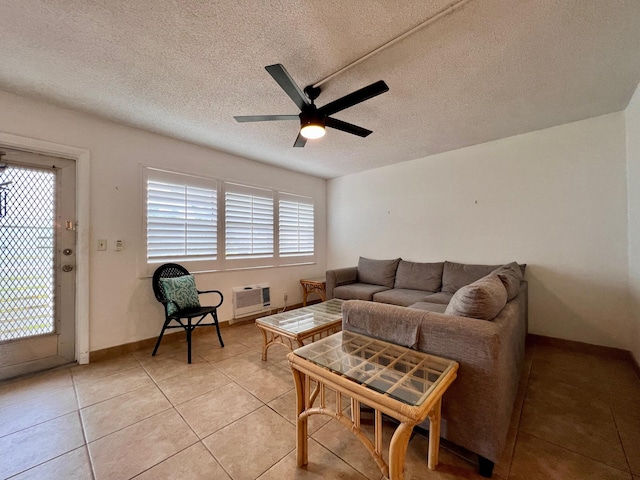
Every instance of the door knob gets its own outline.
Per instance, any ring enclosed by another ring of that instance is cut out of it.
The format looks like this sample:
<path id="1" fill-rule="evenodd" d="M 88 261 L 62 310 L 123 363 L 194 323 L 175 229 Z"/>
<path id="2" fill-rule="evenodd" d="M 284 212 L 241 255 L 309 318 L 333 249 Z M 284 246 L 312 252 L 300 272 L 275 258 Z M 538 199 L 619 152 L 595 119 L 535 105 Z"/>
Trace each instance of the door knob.
<path id="1" fill-rule="evenodd" d="M 68 265 L 62 265 L 62 270 L 65 272 L 69 272 L 73 270 L 74 267 L 71 265 L 66 264 Z"/>

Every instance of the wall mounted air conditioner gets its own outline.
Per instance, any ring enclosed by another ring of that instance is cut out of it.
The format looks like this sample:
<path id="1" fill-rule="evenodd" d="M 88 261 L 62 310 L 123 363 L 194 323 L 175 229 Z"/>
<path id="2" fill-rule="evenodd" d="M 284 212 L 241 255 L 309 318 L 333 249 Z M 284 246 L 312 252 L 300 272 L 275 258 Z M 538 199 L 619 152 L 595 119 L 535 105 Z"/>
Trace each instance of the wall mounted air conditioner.
<path id="1" fill-rule="evenodd" d="M 246 316 L 253 315 L 270 310 L 270 288 L 269 284 L 257 284 L 240 287 L 236 287 L 232 289 L 233 293 L 232 297 L 233 301 L 233 316 L 235 320 Z"/>

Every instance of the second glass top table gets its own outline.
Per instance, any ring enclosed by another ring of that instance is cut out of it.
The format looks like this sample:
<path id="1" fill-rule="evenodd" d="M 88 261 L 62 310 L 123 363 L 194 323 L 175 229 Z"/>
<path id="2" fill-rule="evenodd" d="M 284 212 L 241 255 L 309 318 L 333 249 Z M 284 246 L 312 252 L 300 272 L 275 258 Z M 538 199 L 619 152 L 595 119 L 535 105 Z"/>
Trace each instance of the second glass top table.
<path id="1" fill-rule="evenodd" d="M 294 341 L 297 347 L 303 347 L 305 339 L 313 339 L 322 337 L 340 330 L 342 321 L 342 306 L 343 300 L 333 299 L 328 301 L 297 309 L 260 318 L 255 321 L 256 325 L 261 331 L 263 338 L 262 359 L 266 361 L 268 348 L 275 344 L 280 344 L 292 350 Z"/>

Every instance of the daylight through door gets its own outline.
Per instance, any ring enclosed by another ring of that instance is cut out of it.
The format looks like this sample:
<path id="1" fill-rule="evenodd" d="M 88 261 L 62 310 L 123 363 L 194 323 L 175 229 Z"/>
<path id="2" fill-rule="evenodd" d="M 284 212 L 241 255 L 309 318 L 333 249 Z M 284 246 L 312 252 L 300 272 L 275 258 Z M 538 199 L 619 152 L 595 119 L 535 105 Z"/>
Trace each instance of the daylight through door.
<path id="1" fill-rule="evenodd" d="M 72 279 L 75 262 L 75 223 L 72 210 L 75 204 L 75 165 L 72 161 L 21 152 L 5 152 L 0 163 L 0 379 L 50 367 L 73 361 L 75 356 L 73 299 L 76 284 Z"/>

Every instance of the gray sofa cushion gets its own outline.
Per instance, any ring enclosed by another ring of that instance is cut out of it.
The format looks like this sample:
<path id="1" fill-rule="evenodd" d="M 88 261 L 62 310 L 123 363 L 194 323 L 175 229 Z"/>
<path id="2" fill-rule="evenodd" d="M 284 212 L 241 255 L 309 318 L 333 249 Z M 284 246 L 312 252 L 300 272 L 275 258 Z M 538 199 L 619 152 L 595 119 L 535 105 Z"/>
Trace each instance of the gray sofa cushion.
<path id="1" fill-rule="evenodd" d="M 423 263 L 400 260 L 397 268 L 394 288 L 399 289 L 421 290 L 431 292 L 435 292 L 439 291 L 441 287 L 442 275 L 444 264 L 443 262 L 433 263 Z"/>
<path id="2" fill-rule="evenodd" d="M 505 306 L 507 301 L 507 292 L 501 280 L 496 275 L 488 275 L 468 285 L 463 287 L 456 292 L 445 310 L 445 314 L 450 315 L 455 315 L 486 320 L 491 320 L 495 318 Z"/>
<path id="3" fill-rule="evenodd" d="M 496 275 L 502 282 L 507 292 L 507 301 L 510 301 L 518 295 L 520 284 L 523 278 L 523 273 L 520 267 L 516 262 L 501 266 L 491 273 Z"/>
<path id="4" fill-rule="evenodd" d="M 447 305 L 445 304 L 434 303 L 424 302 L 418 302 L 408 306 L 408 308 L 413 309 L 422 310 L 432 312 L 443 313 L 446 311 Z"/>
<path id="5" fill-rule="evenodd" d="M 354 299 L 372 301 L 375 293 L 387 290 L 387 287 L 361 283 L 355 283 L 351 284 L 336 287 L 333 291 L 333 298 L 344 299 Z"/>
<path id="6" fill-rule="evenodd" d="M 378 302 L 402 306 L 408 306 L 414 303 L 424 300 L 430 292 L 419 290 L 417 290 L 394 288 L 395 289 L 386 290 L 373 295 L 373 301 Z"/>
<path id="7" fill-rule="evenodd" d="M 444 263 L 442 283 L 442 291 L 453 294 L 462 287 L 468 285 L 490 273 L 502 265 L 483 265 L 463 264 L 445 261 Z"/>
<path id="8" fill-rule="evenodd" d="M 441 292 L 437 292 L 427 296 L 425 298 L 423 301 L 431 303 L 435 303 L 442 304 L 446 306 L 450 301 L 454 294 L 451 293 Z"/>
<path id="9" fill-rule="evenodd" d="M 395 281 L 397 267 L 400 260 L 399 258 L 391 260 L 377 260 L 360 257 L 358 265 L 358 280 L 362 283 L 377 285 L 381 285 L 389 288 L 393 288 Z"/>

